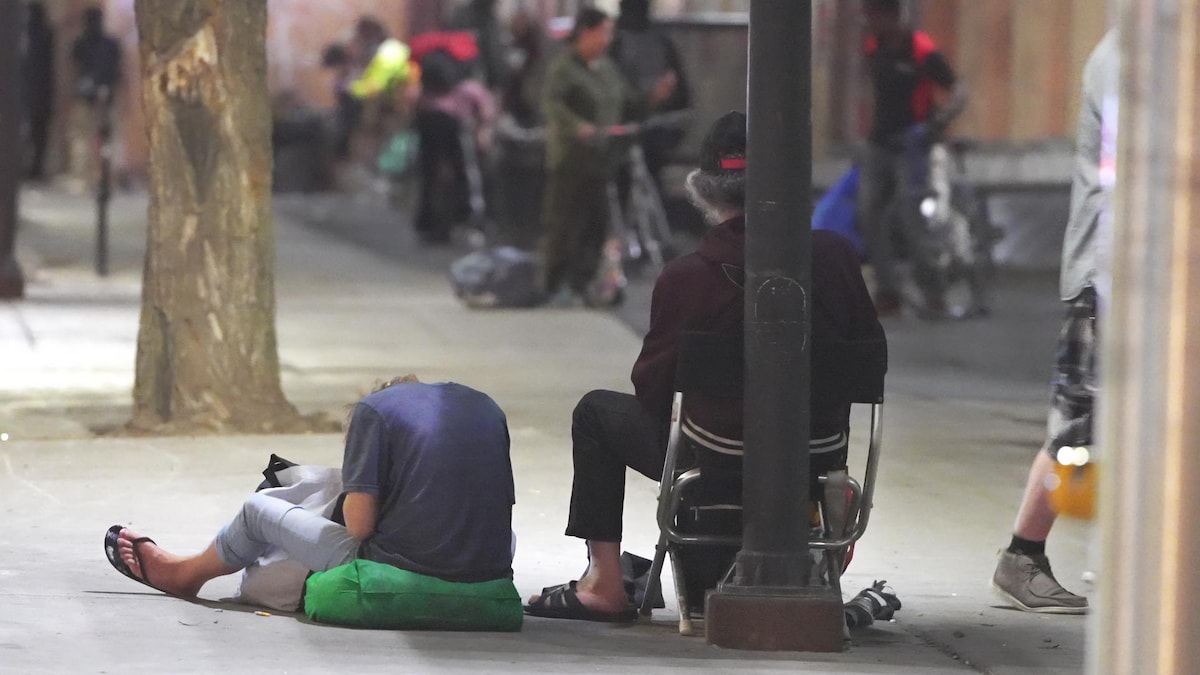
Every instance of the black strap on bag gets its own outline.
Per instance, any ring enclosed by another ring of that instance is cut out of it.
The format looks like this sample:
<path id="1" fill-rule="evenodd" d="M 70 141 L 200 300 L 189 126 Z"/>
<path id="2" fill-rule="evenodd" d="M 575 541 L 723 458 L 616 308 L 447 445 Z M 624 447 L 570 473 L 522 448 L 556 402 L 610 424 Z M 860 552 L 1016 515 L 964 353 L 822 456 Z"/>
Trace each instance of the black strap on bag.
<path id="1" fill-rule="evenodd" d="M 283 487 L 277 476 L 277 473 L 284 470 L 298 465 L 297 463 L 280 457 L 272 452 L 267 466 L 262 472 L 264 479 L 258 486 L 255 491 L 260 491 L 269 488 L 274 488 Z"/>

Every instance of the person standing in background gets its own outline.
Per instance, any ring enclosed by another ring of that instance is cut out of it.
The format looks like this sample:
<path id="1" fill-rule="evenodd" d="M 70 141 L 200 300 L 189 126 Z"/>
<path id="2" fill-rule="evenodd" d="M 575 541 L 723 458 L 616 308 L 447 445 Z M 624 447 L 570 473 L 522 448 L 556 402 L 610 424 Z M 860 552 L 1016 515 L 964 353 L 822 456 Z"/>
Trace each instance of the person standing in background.
<path id="1" fill-rule="evenodd" d="M 675 79 L 676 85 L 672 94 L 658 106 L 663 113 L 684 110 L 690 105 L 690 92 L 680 57 L 674 43 L 665 31 L 653 24 L 650 14 L 650 0 L 621 0 L 610 56 L 635 89 L 643 96 L 649 96 L 661 78 L 668 75 Z M 684 139 L 687 129 L 683 123 L 657 127 L 645 132 L 640 140 L 645 156 L 646 167 L 662 194 L 661 171 L 669 162 L 669 153 Z M 628 181 L 622 179 L 622 188 Z"/>
<path id="2" fill-rule="evenodd" d="M 27 7 L 26 40 L 23 64 L 24 89 L 23 94 L 32 153 L 27 176 L 33 181 L 45 179 L 44 161 L 53 111 L 55 72 L 54 64 L 55 54 L 55 35 L 47 20 L 45 8 L 41 2 L 31 2 Z"/>
<path id="3" fill-rule="evenodd" d="M 91 6 L 84 11 L 84 29 L 82 35 L 73 42 L 70 56 L 74 71 L 74 100 L 71 111 L 70 128 L 70 144 L 72 175 L 86 185 L 96 182 L 99 169 L 95 148 L 98 134 L 103 125 L 102 117 L 110 115 L 121 80 L 122 54 L 119 42 L 104 31 L 104 12 L 99 6 Z"/>
<path id="4" fill-rule="evenodd" d="M 587 290 L 598 269 L 602 249 L 609 222 L 608 186 L 621 157 L 611 131 L 667 99 L 675 88 L 674 77 L 662 77 L 647 100 L 632 89 L 607 54 L 613 35 L 613 20 L 602 11 L 589 7 L 579 11 L 566 48 L 549 64 L 541 104 L 547 123 L 547 182 L 543 206 L 541 256 L 544 289 L 555 306 L 571 306 L 587 300 Z"/>
<path id="5" fill-rule="evenodd" d="M 449 26 L 451 30 L 469 31 L 474 34 L 480 54 L 479 63 L 483 84 L 494 92 L 498 91 L 505 83 L 510 73 L 506 57 L 507 36 L 496 14 L 496 0 L 470 0 L 452 16 Z"/>
<path id="6" fill-rule="evenodd" d="M 865 0 L 864 9 L 868 32 L 864 47 L 874 98 L 873 122 L 860 176 L 858 220 L 875 274 L 875 304 L 881 316 L 896 315 L 902 307 L 902 287 L 893 243 L 894 227 L 901 226 L 913 261 L 913 276 L 924 296 L 924 312 L 931 317 L 945 313 L 944 284 L 922 247 L 924 231 L 918 205 L 926 190 L 929 150 L 956 116 L 965 108 L 968 92 L 930 36 L 903 23 L 900 0 Z M 950 92 L 946 105 L 936 106 L 935 90 Z"/>

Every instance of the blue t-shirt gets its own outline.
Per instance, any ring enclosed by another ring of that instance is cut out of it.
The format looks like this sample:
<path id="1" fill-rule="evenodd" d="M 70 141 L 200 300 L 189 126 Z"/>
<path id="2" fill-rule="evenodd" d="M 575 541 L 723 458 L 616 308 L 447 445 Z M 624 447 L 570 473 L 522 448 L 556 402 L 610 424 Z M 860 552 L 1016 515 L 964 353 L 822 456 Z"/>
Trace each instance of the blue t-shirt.
<path id="1" fill-rule="evenodd" d="M 361 544 L 359 557 L 451 581 L 472 582 L 511 577 L 511 515 L 515 497 L 509 449 L 510 441 L 504 413 L 488 395 L 455 383 L 426 384 L 413 382 L 398 384 L 365 397 L 356 405 L 349 428 L 342 471 L 345 491 L 376 495 L 379 513 L 376 531 Z"/>

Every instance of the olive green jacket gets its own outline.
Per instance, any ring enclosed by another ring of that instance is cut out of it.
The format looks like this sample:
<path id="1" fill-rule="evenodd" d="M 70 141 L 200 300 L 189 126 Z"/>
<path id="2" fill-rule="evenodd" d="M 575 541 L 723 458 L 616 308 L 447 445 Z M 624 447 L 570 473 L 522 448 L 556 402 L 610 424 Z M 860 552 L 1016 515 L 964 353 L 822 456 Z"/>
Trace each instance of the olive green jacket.
<path id="1" fill-rule="evenodd" d="M 608 174 L 620 161 L 620 153 L 627 145 L 601 133 L 587 140 L 578 138 L 577 133 L 582 124 L 591 123 L 602 133 L 603 128 L 637 118 L 646 111 L 645 99 L 632 89 L 614 63 L 606 56 L 599 57 L 589 67 L 573 48 L 567 47 L 550 62 L 542 94 L 543 115 L 547 121 L 547 141 L 546 166 L 549 171 L 568 171 L 600 175 Z"/>

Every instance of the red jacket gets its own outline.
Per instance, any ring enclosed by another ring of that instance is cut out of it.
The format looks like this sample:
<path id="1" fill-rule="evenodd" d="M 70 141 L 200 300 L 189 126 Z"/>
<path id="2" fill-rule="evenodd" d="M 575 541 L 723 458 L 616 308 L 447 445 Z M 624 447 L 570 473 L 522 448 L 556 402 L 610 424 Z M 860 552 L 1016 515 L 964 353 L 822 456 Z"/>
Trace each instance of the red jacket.
<path id="1" fill-rule="evenodd" d="M 695 252 L 669 262 L 656 282 L 652 297 L 650 327 L 631 375 L 637 397 L 646 410 L 668 421 L 673 397 L 677 342 L 683 331 L 739 332 L 743 330 L 744 219 L 736 218 L 709 229 Z M 812 341 L 883 339 L 884 334 L 863 279 L 858 258 L 851 244 L 841 236 L 824 230 L 812 232 Z M 725 437 L 742 438 L 742 405 L 738 403 L 707 401 L 691 398 L 688 405 L 689 416 L 701 426 Z M 811 436 L 817 439 L 848 429 L 849 409 L 844 405 L 825 405 L 815 400 L 811 402 Z"/>

